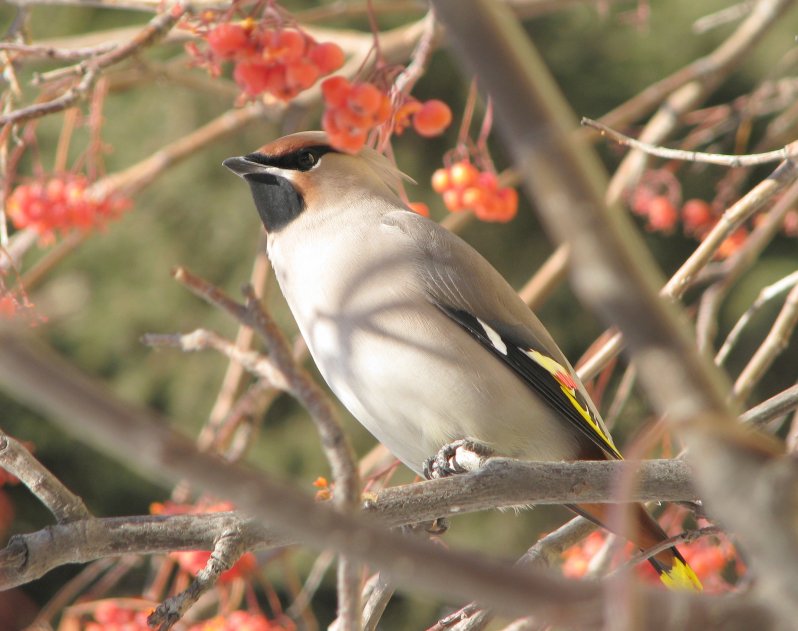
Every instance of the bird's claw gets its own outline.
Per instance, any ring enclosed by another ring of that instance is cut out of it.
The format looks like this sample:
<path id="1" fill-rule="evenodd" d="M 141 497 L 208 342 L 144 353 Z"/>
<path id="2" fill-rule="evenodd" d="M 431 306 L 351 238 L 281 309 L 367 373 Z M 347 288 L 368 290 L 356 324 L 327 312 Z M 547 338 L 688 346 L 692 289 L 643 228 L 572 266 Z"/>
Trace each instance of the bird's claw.
<path id="1" fill-rule="evenodd" d="M 444 446 L 433 456 L 427 459 L 423 465 L 423 473 L 426 479 L 435 479 L 463 473 L 473 469 L 474 459 L 480 466 L 483 460 L 493 455 L 493 450 L 485 444 L 472 439 L 460 439 Z M 472 466 L 464 466 L 463 461 L 472 461 Z"/>

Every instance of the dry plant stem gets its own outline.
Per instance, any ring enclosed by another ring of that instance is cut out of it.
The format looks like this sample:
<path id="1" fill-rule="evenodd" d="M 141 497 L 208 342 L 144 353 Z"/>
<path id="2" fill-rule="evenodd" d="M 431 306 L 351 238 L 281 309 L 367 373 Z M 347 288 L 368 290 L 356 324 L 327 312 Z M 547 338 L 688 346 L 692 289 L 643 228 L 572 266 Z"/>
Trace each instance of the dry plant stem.
<path id="1" fill-rule="evenodd" d="M 756 427 L 761 427 L 778 418 L 798 408 L 798 385 L 795 385 L 772 397 L 752 408 L 740 416 L 740 423 L 749 424 Z"/>
<path id="2" fill-rule="evenodd" d="M 798 284 L 798 270 L 774 283 L 761 289 L 756 299 L 753 303 L 743 314 L 735 324 L 715 357 L 715 364 L 722 365 L 738 340 L 741 333 L 753 317 L 763 306 L 783 293 Z"/>
<path id="3" fill-rule="evenodd" d="M 741 430 L 726 404 L 726 387 L 719 372 L 697 352 L 688 327 L 674 306 L 659 299 L 655 288 L 661 281 L 655 265 L 627 216 L 609 210 L 603 202 L 605 184 L 599 160 L 584 143 L 576 143 L 570 134 L 575 121 L 546 68 L 520 26 L 501 5 L 484 0 L 475 0 L 467 13 L 456 0 L 432 0 L 437 15 L 452 40 L 455 51 L 493 99 L 497 123 L 515 163 L 549 233 L 572 245 L 572 281 L 577 294 L 608 323 L 616 324 L 623 333 L 638 371 L 640 382 L 654 409 L 683 434 L 692 453 L 702 455 L 692 461 L 709 509 L 729 526 L 748 548 L 752 564 L 761 580 L 759 595 L 787 625 L 798 619 L 798 585 L 796 565 L 784 562 L 785 555 L 798 558 L 798 531 L 793 527 L 798 516 L 798 502 L 790 490 L 798 483 L 798 463 L 781 457 L 782 447 L 765 437 Z M 758 2 L 752 16 L 770 23 L 788 3 Z M 785 162 L 775 177 L 793 169 L 791 162 Z M 647 607 L 635 607 L 638 616 L 648 617 Z M 740 511 L 741 495 L 751 502 Z"/>
<path id="4" fill-rule="evenodd" d="M 66 109 L 85 97 L 99 76 L 102 70 L 123 60 L 146 47 L 151 45 L 166 35 L 179 19 L 169 10 L 153 18 L 146 27 L 128 42 L 112 49 L 80 64 L 77 69 L 77 73 L 82 75 L 82 79 L 59 96 L 49 101 L 32 105 L 0 116 L 0 125 L 17 124 Z"/>
<path id="5" fill-rule="evenodd" d="M 786 349 L 789 343 L 789 339 L 798 323 L 798 284 L 791 289 L 786 300 L 764 342 L 756 351 L 735 382 L 733 388 L 733 393 L 736 400 L 745 401 L 750 395 L 753 389 L 761 379 L 778 355 Z"/>
<path id="6" fill-rule="evenodd" d="M 158 625 L 158 631 L 167 631 L 177 623 L 191 606 L 197 602 L 202 595 L 215 586 L 220 575 L 231 568 L 235 563 L 247 550 L 238 532 L 224 532 L 216 541 L 211 555 L 204 568 L 199 571 L 186 590 L 166 600 L 156 608 L 154 612 L 148 616 L 147 621 L 150 626 Z"/>
<path id="7" fill-rule="evenodd" d="M 690 162 L 712 164 L 731 167 L 744 167 L 755 166 L 792 159 L 798 152 L 798 143 L 792 143 L 778 150 L 757 154 L 735 155 L 727 155 L 675 149 L 658 146 L 640 141 L 625 135 L 593 119 L 582 117 L 581 125 L 593 128 L 617 142 L 656 157 Z"/>
<path id="8" fill-rule="evenodd" d="M 694 33 L 701 34 L 718 27 L 742 18 L 749 13 L 756 0 L 746 0 L 732 5 L 728 7 L 707 15 L 695 20 L 692 29 Z"/>
<path id="9" fill-rule="evenodd" d="M 383 530 L 383 526 L 322 506 L 305 496 L 243 466 L 197 452 L 191 441 L 170 431 L 164 421 L 111 397 L 103 388 L 19 332 L 0 332 L 0 383 L 16 397 L 60 423 L 64 428 L 154 480 L 191 478 L 205 492 L 229 499 L 250 515 L 318 549 L 331 547 L 388 572 L 397 584 L 429 594 L 438 594 L 458 599 L 477 599 L 505 614 L 526 615 L 533 613 L 553 622 L 588 629 L 602 628 L 605 613 L 601 606 L 602 588 L 595 584 L 572 582 L 541 571 L 524 571 L 487 560 L 478 555 L 453 551 Z M 774 618 L 764 607 L 743 596 L 727 599 L 641 588 L 640 597 L 645 604 L 644 624 L 662 629 L 703 630 L 724 624 L 724 631 L 756 628 L 760 631 L 779 628 Z M 18 545 L 18 555 L 24 555 L 23 547 Z"/>
<path id="10" fill-rule="evenodd" d="M 780 164 L 769 177 L 763 180 L 727 210 L 692 254 L 664 286 L 660 292 L 661 296 L 674 300 L 678 300 L 700 273 L 711 261 L 715 253 L 724 240 L 745 221 L 762 208 L 777 195 L 793 184 L 798 178 L 798 162 L 789 160 Z M 583 364 L 577 372 L 582 380 L 588 380 L 597 374 L 603 365 L 620 351 L 623 345 L 623 336 L 619 332 Z"/>
<path id="11" fill-rule="evenodd" d="M 91 516 L 81 498 L 73 494 L 18 441 L 0 430 L 0 467 L 18 478 L 42 503 L 53 515 L 58 523 L 66 523 L 86 519 Z"/>

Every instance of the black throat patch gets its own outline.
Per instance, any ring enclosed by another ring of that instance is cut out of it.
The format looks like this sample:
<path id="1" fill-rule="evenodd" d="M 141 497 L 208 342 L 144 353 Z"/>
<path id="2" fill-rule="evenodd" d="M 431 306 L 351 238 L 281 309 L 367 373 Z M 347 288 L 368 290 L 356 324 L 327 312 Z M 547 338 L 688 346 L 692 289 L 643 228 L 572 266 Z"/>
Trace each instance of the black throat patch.
<path id="1" fill-rule="evenodd" d="M 268 232 L 277 232 L 293 221 L 305 209 L 305 203 L 302 196 L 286 178 L 266 173 L 253 173 L 245 176 L 245 180 L 249 184 L 256 208 L 263 224 Z"/>

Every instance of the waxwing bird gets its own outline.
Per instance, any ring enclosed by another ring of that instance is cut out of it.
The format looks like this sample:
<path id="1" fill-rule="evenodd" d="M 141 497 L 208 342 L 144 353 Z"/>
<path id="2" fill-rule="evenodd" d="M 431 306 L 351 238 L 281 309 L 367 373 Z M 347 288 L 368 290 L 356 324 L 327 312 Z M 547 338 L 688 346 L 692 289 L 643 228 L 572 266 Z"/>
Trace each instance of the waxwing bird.
<path id="1" fill-rule="evenodd" d="M 452 443 L 465 439 L 498 455 L 530 460 L 622 459 L 620 454 L 580 380 L 546 329 L 498 272 L 473 248 L 438 224 L 409 210 L 398 195 L 402 174 L 385 157 L 367 147 L 354 156 L 334 150 L 323 132 L 306 132 L 280 138 L 247 155 L 226 159 L 224 165 L 247 181 L 267 234 L 267 250 L 278 282 L 319 371 L 337 397 L 365 427 L 406 465 L 418 473 L 446 466 L 433 456 Z M 699 590 L 702 584 L 674 546 L 649 559 L 667 586 Z M 633 541 L 644 550 L 666 539 L 664 531 L 640 505 Z M 607 524 L 608 505 L 594 504 L 569 507 L 600 525 Z"/>

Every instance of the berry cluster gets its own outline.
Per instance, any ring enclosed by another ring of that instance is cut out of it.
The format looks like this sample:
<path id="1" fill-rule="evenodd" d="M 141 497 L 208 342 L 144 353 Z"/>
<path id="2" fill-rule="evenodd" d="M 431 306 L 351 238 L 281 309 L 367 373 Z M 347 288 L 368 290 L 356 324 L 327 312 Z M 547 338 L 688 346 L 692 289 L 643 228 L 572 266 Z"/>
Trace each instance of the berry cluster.
<path id="1" fill-rule="evenodd" d="M 86 231 L 103 225 L 109 219 L 118 215 L 130 206 L 130 201 L 117 195 L 98 197 L 88 194 L 89 181 L 85 176 L 73 174 L 65 174 L 53 177 L 45 181 L 19 185 L 13 191 L 7 200 L 7 212 L 15 227 L 19 229 L 28 227 L 34 229 L 44 240 L 52 240 L 55 232 L 65 233 L 76 228 Z"/>
<path id="2" fill-rule="evenodd" d="M 279 625 L 272 621 L 268 620 L 262 613 L 251 613 L 239 610 L 230 613 L 224 616 L 219 616 L 191 626 L 187 631 L 283 631 L 287 628 Z"/>
<path id="3" fill-rule="evenodd" d="M 468 160 L 462 160 L 449 167 L 436 170 L 432 177 L 432 189 L 442 195 L 444 204 L 450 212 L 458 212 L 471 209 L 479 220 L 496 222 L 507 222 L 514 218 L 517 213 L 518 203 L 518 192 L 510 187 L 500 188 L 496 174 L 490 171 L 481 171 Z"/>
<path id="4" fill-rule="evenodd" d="M 338 45 L 332 42 L 318 43 L 306 33 L 296 28 L 271 28 L 257 23 L 252 17 L 238 22 L 226 22 L 219 24 L 204 34 L 211 53 L 210 68 L 217 68 L 220 61 L 234 61 L 233 77 L 246 95 L 253 97 L 266 93 L 284 101 L 288 101 L 314 84 L 318 79 L 339 69 L 344 64 L 344 53 Z"/>
<path id="5" fill-rule="evenodd" d="M 93 613 L 94 621 L 87 622 L 82 631 L 150 631 L 147 621 L 148 611 L 152 610 L 152 605 L 144 601 L 131 601 L 131 599 L 111 599 L 98 602 Z"/>
<path id="6" fill-rule="evenodd" d="M 321 85 L 322 93 L 326 106 L 322 119 L 322 125 L 327 134 L 332 145 L 339 150 L 355 153 L 365 145 L 368 134 L 372 129 L 387 122 L 391 115 L 391 102 L 386 93 L 370 82 L 350 83 L 345 77 L 336 76 L 326 79 Z"/>

